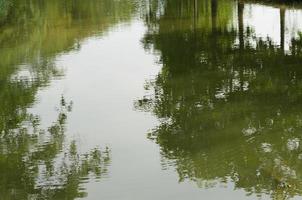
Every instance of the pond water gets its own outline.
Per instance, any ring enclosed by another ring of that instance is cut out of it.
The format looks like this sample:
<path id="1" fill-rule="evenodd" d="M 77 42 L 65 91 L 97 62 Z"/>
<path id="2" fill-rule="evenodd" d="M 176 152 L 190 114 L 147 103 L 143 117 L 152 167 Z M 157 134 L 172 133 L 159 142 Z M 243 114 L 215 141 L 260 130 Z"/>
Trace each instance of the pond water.
<path id="1" fill-rule="evenodd" d="M 193 199 L 302 199 L 302 104 L 302 4 L 297 2 L 281 3 L 277 2 L 217 0 L 49 0 L 0 0 L 0 200 L 47 199 L 53 200 L 94 199 L 118 200 Z"/>

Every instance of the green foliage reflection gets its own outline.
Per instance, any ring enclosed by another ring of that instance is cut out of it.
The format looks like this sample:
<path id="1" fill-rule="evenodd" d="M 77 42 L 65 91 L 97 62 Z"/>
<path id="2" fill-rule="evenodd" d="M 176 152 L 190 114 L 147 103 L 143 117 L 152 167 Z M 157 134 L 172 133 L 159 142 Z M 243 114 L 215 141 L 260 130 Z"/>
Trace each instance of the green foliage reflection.
<path id="1" fill-rule="evenodd" d="M 243 27 L 244 18 L 243 13 L 244 3 L 219 0 L 196 1 L 192 0 L 184 1 L 171 1 L 167 0 L 159 10 L 164 10 L 156 20 L 146 21 L 149 27 L 143 42 L 147 50 L 152 50 L 158 53 L 163 67 L 161 71 L 154 80 L 150 80 L 145 86 L 146 90 L 151 90 L 153 94 L 144 97 L 134 103 L 137 109 L 154 113 L 161 121 L 160 125 L 149 133 L 148 137 L 160 145 L 164 166 L 174 166 L 178 172 L 180 181 L 187 179 L 196 181 L 200 187 L 212 187 L 218 183 L 234 182 L 235 188 L 243 189 L 249 194 L 268 194 L 273 199 L 285 199 L 302 194 L 302 151 L 301 147 L 302 115 L 302 87 L 302 73 L 301 68 L 302 58 L 300 38 L 292 38 L 292 42 L 289 52 L 285 53 L 283 45 L 274 44 L 271 38 L 263 39 L 254 34 L 249 27 Z M 237 26 L 230 26 L 237 14 Z M 250 43 L 252 37 L 256 44 Z"/>
<path id="2" fill-rule="evenodd" d="M 0 142 L 0 168 L 1 172 L 0 181 L 0 187 L 1 199 L 7 200 L 14 199 L 73 199 L 86 196 L 82 184 L 88 181 L 90 176 L 98 179 L 107 173 L 107 167 L 110 161 L 109 149 L 101 150 L 96 148 L 85 154 L 78 153 L 76 142 L 74 141 L 68 142 L 65 138 L 65 128 L 68 112 L 71 112 L 71 104 L 66 104 L 63 98 L 61 104 L 57 120 L 46 130 L 39 128 L 39 117 L 27 114 L 26 118 L 18 128 L 12 129 L 7 133 L 1 135 Z"/>

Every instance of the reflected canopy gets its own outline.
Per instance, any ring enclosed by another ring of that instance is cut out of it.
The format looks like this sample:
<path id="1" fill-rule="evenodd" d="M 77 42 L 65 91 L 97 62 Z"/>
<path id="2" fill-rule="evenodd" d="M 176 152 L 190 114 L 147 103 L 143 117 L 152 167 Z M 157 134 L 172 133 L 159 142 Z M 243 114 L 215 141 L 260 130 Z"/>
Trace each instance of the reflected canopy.
<path id="1" fill-rule="evenodd" d="M 163 158 L 163 166 L 175 167 L 179 175 L 179 181 L 190 180 L 196 181 L 199 186 L 207 188 L 212 187 L 219 183 L 234 183 L 235 189 L 244 189 L 247 194 L 268 194 L 273 199 L 285 199 L 302 194 L 302 150 L 300 145 L 301 139 L 302 123 L 302 68 L 301 35 L 296 30 L 288 30 L 292 34 L 288 34 L 284 31 L 284 27 L 289 27 L 291 21 L 286 16 L 293 13 L 291 9 L 296 9 L 297 5 L 282 5 L 276 4 L 274 9 L 280 9 L 280 18 L 275 19 L 280 23 L 280 34 L 276 37 L 261 37 L 257 34 L 262 27 L 254 27 L 249 25 L 251 13 L 247 14 L 245 9 L 257 8 L 257 4 L 241 1 L 237 2 L 222 0 L 167 0 L 161 4 L 151 3 L 150 12 L 146 13 L 146 22 L 148 29 L 142 42 L 146 50 L 157 54 L 162 65 L 162 69 L 155 79 L 148 81 L 145 86 L 146 90 L 151 91 L 151 95 L 147 95 L 135 102 L 135 107 L 140 110 L 154 113 L 161 121 L 160 125 L 149 133 L 148 137 L 160 145 Z"/>

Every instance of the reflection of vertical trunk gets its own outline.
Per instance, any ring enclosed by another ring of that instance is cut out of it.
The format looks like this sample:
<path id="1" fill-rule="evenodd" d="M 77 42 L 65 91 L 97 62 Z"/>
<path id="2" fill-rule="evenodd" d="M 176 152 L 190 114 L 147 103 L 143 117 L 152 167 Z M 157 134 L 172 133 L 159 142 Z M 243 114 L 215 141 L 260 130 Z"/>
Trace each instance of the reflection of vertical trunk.
<path id="1" fill-rule="evenodd" d="M 193 10 L 194 8 L 193 13 L 194 11 L 193 16 L 193 29 L 194 45 L 195 45 L 197 44 L 196 39 L 196 29 L 198 17 L 198 5 L 197 0 L 194 0 L 194 1 L 193 7 L 194 6 Z"/>
<path id="2" fill-rule="evenodd" d="M 216 48 L 217 46 L 217 32 L 216 28 L 217 29 L 216 25 L 217 17 L 217 6 L 218 8 L 217 0 L 211 0 L 211 14 L 212 30 L 212 44 L 213 54 L 213 58 L 212 58 L 214 66 L 216 66 L 217 54 Z"/>
<path id="3" fill-rule="evenodd" d="M 198 16 L 198 5 L 197 0 L 194 0 L 194 30 L 196 27 Z"/>
<path id="4" fill-rule="evenodd" d="M 281 51 L 284 52 L 285 35 L 285 9 L 286 8 L 282 7 L 280 9 L 280 43 Z"/>
<path id="5" fill-rule="evenodd" d="M 239 0 L 238 5 L 238 21 L 239 37 L 239 41 L 240 55 L 243 52 L 244 48 L 244 26 L 243 19 L 244 5 L 242 1 L 240 0 Z M 243 76 L 244 66 L 240 66 L 239 71 L 240 86 L 240 90 L 243 91 L 243 87 L 244 79 L 243 81 L 244 77 Z"/>
<path id="6" fill-rule="evenodd" d="M 183 9 L 183 1 L 180 1 L 180 17 L 182 17 Z"/>
<path id="7" fill-rule="evenodd" d="M 238 5 L 238 19 L 239 35 L 239 44 L 241 51 L 244 47 L 244 31 L 243 16 L 244 6 L 243 2 L 242 2 L 239 0 Z"/>
<path id="8" fill-rule="evenodd" d="M 150 24 L 152 19 L 152 9 L 151 0 L 148 0 L 146 6 L 145 19 L 147 22 L 147 24 Z"/>
<path id="9" fill-rule="evenodd" d="M 148 8 L 146 9 L 148 9 L 147 13 L 148 11 L 147 18 L 148 23 L 152 22 L 151 21 L 152 10 L 151 5 L 151 0 L 149 0 L 148 3 Z"/>
<path id="10" fill-rule="evenodd" d="M 217 21 L 217 0 L 211 0 L 211 13 L 212 27 L 212 31 L 215 32 L 217 27 L 217 23 L 216 25 Z"/>

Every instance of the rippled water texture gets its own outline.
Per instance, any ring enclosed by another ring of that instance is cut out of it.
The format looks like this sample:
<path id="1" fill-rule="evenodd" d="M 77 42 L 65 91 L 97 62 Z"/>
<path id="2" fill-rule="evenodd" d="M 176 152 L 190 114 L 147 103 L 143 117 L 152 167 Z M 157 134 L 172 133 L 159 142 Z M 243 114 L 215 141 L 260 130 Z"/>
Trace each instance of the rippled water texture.
<path id="1" fill-rule="evenodd" d="M 232 200 L 253 199 L 302 199 L 302 113 L 302 3 L 296 2 L 245 0 L 86 0 L 0 0 L 0 200 L 72 200 L 76 199 L 141 200 L 227 199 Z"/>

